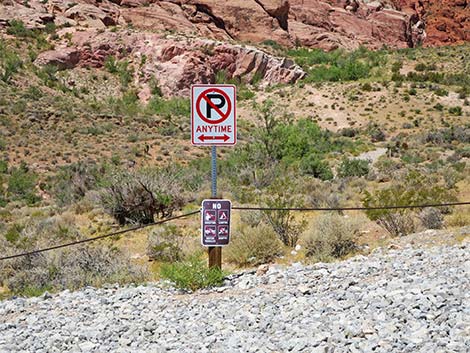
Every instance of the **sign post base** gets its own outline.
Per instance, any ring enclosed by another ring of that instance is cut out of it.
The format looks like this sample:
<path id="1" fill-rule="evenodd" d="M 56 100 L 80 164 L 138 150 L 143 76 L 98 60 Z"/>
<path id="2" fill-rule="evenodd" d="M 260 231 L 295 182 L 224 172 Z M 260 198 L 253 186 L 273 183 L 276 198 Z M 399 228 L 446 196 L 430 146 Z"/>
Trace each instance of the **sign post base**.
<path id="1" fill-rule="evenodd" d="M 209 267 L 210 268 L 218 268 L 220 271 L 222 267 L 222 248 L 220 247 L 208 247 Z"/>

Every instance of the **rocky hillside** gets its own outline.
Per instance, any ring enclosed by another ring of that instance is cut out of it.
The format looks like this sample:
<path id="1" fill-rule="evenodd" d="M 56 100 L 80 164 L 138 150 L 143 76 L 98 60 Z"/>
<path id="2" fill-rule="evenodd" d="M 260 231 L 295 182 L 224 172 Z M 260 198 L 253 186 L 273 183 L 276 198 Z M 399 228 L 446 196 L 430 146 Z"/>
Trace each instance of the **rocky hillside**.
<path id="1" fill-rule="evenodd" d="M 351 49 L 364 45 L 370 48 L 379 48 L 385 45 L 398 48 L 413 47 L 419 44 L 430 46 L 461 42 L 469 39 L 470 6 L 468 1 L 462 0 L 431 1 L 403 0 L 372 1 L 368 0 L 255 0 L 224 1 L 202 0 L 83 0 L 72 1 L 52 0 L 45 1 L 33 0 L 28 1 L 4 0 L 0 8 L 0 25 L 4 26 L 13 18 L 24 21 L 29 27 L 37 28 L 53 22 L 57 25 L 74 26 L 79 25 L 86 28 L 102 29 L 119 25 L 148 30 L 175 32 L 227 41 L 233 40 L 245 42 L 261 43 L 265 41 L 274 41 L 287 46 L 302 45 L 330 50 L 339 47 Z"/>
<path id="2" fill-rule="evenodd" d="M 105 351 L 124 352 L 343 352 L 464 352 L 468 349 L 470 288 L 469 275 L 470 252 L 468 243 L 458 244 L 419 249 L 408 246 L 398 250 L 377 249 L 370 257 L 358 256 L 342 262 L 328 264 L 320 263 L 308 266 L 297 263 L 290 267 L 264 266 L 257 271 L 227 278 L 225 286 L 189 295 L 163 288 L 161 284 L 125 287 L 111 286 L 101 289 L 89 288 L 75 292 L 66 291 L 54 296 L 48 294 L 32 299 L 13 299 L 0 302 L 0 352 L 101 352 Z M 439 234 L 437 241 L 442 239 L 444 234 Z"/>

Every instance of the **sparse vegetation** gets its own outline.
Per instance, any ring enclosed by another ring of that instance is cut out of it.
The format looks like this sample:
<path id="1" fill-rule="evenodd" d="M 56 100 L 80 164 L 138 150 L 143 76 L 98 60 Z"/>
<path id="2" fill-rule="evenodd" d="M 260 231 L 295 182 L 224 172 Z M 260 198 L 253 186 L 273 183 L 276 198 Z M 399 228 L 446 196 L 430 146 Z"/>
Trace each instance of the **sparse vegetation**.
<path id="1" fill-rule="evenodd" d="M 359 227 L 356 222 L 338 214 L 329 213 L 321 216 L 319 218 L 308 232 L 304 241 L 306 249 L 306 255 L 322 262 L 329 261 L 335 258 L 340 258 L 346 256 L 357 248 L 355 240 L 358 234 Z"/>
<path id="2" fill-rule="evenodd" d="M 202 288 L 213 287 L 222 285 L 226 274 L 216 267 L 208 269 L 205 261 L 200 257 L 202 256 L 196 254 L 191 256 L 187 260 L 179 261 L 181 262 L 167 263 L 163 264 L 161 268 L 161 275 L 163 279 L 166 279 L 172 282 L 179 288 L 193 291 Z"/>

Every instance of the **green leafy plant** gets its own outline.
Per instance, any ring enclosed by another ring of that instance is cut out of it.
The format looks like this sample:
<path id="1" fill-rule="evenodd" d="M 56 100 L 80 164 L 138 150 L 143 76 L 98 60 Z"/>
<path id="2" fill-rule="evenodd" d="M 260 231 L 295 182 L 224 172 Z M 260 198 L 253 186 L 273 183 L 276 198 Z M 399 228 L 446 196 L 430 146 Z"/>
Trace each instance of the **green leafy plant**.
<path id="1" fill-rule="evenodd" d="M 160 272 L 162 279 L 166 279 L 174 283 L 178 288 L 195 291 L 195 290 L 208 287 L 222 286 L 226 273 L 215 267 L 209 269 L 205 261 L 197 254 L 191 256 L 186 260 L 178 262 L 162 264 Z"/>
<path id="2" fill-rule="evenodd" d="M 300 166 L 302 173 L 313 176 L 322 180 L 332 180 L 334 176 L 332 171 L 327 162 L 321 160 L 313 154 L 311 154 L 301 159 Z"/>
<path id="3" fill-rule="evenodd" d="M 352 177 L 354 176 L 359 177 L 367 175 L 369 172 L 369 162 L 365 160 L 357 159 L 343 159 L 338 169 L 338 176 L 343 177 Z"/>
<path id="4" fill-rule="evenodd" d="M 12 199 L 17 200 L 24 200 L 27 204 L 32 205 L 39 201 L 40 197 L 36 195 L 36 190 L 35 190 L 37 178 L 36 173 L 31 172 L 24 164 L 17 168 L 12 168 L 10 175 L 8 179 L 8 186 L 7 190 Z"/>
<path id="5" fill-rule="evenodd" d="M 371 193 L 366 191 L 363 200 L 364 207 L 385 206 L 401 206 L 418 205 L 432 203 L 442 203 L 454 201 L 456 199 L 453 191 L 436 184 L 418 172 L 412 170 L 402 182 L 393 184 L 386 188 Z M 367 216 L 385 228 L 391 235 L 396 236 L 405 235 L 415 230 L 416 226 L 412 216 L 416 210 L 403 208 L 405 209 L 391 209 L 369 210 L 366 211 Z"/>

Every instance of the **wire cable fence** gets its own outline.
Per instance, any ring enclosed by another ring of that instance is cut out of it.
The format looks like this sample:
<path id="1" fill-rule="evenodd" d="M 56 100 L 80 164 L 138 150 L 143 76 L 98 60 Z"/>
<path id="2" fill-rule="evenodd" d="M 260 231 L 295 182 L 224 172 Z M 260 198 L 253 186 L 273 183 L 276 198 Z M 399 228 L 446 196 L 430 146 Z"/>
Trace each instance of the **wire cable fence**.
<path id="1" fill-rule="evenodd" d="M 382 210 L 405 209 L 432 208 L 470 205 L 470 201 L 466 201 L 464 202 L 453 202 L 437 204 L 406 205 L 386 206 L 360 207 L 304 207 L 283 208 L 269 207 L 256 207 L 234 206 L 231 208 L 234 210 L 249 211 L 298 211 L 302 212 L 315 211 L 353 211 Z M 137 226 L 99 236 L 94 237 L 48 247 L 8 256 L 0 257 L 0 261 L 38 254 L 41 253 L 54 250 L 78 245 L 116 236 L 150 227 L 159 225 L 179 219 L 185 218 L 200 213 L 201 209 L 173 217 L 171 217 L 155 222 Z"/>

